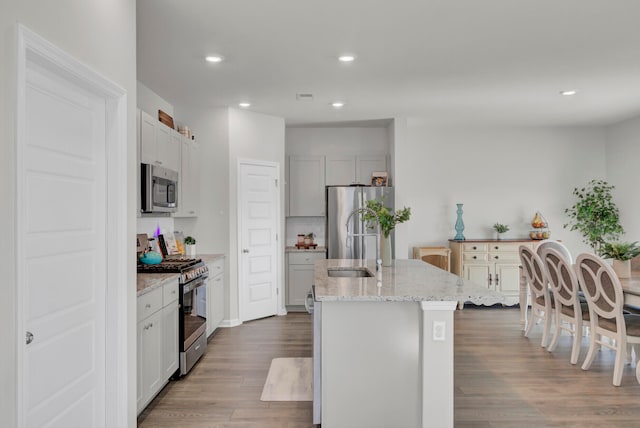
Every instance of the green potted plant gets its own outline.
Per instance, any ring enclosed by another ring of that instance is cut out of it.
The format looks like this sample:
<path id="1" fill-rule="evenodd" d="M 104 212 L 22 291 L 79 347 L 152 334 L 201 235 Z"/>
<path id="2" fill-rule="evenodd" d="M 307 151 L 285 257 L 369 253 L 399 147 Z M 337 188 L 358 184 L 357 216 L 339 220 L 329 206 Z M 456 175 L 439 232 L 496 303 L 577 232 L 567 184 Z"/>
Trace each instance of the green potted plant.
<path id="1" fill-rule="evenodd" d="M 411 208 L 406 207 L 395 212 L 390 208 L 385 206 L 383 200 L 367 200 L 366 207 L 376 213 L 380 225 L 381 233 L 380 252 L 383 266 L 390 266 L 392 262 L 392 256 L 390 234 L 397 224 L 403 223 L 410 219 L 411 213 Z M 369 227 L 375 226 L 375 217 L 371 212 L 365 211 L 362 215 L 362 219 L 367 222 Z"/>
<path id="2" fill-rule="evenodd" d="M 196 240 L 192 236 L 188 236 L 184 238 L 185 249 L 186 255 L 189 256 L 194 257 L 196 254 Z"/>
<path id="3" fill-rule="evenodd" d="M 314 238 L 315 236 L 313 232 L 306 234 L 304 238 L 304 243 L 306 247 L 313 244 Z"/>
<path id="4" fill-rule="evenodd" d="M 640 247 L 637 240 L 633 242 L 606 242 L 602 245 L 601 252 L 602 257 L 613 259 L 613 268 L 619 278 L 629 278 L 631 275 L 631 270 L 630 261 L 632 259 L 640 254 Z"/>
<path id="5" fill-rule="evenodd" d="M 613 199 L 612 191 L 615 187 L 602 180 L 591 180 L 584 188 L 574 188 L 573 195 L 578 199 L 572 207 L 565 209 L 565 213 L 569 216 L 569 222 L 562 227 L 568 228 L 572 231 L 577 230 L 582 234 L 583 241 L 591 247 L 597 255 L 602 255 L 602 247 L 605 242 L 615 241 L 625 232 L 619 221 L 619 211 Z"/>
<path id="6" fill-rule="evenodd" d="M 502 235 L 510 230 L 508 225 L 499 223 L 495 223 L 493 226 L 497 234 L 497 238 L 499 241 L 502 237 Z"/>

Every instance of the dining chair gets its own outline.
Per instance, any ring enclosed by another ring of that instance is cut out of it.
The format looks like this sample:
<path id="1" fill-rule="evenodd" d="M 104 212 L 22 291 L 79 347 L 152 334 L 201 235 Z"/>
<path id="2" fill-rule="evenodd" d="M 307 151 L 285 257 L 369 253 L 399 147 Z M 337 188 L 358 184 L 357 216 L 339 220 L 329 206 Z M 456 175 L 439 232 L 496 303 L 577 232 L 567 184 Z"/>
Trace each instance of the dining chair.
<path id="1" fill-rule="evenodd" d="M 555 315 L 555 325 L 553 337 L 547 349 L 550 352 L 554 351 L 559 341 L 562 330 L 569 332 L 573 338 L 572 350 L 570 360 L 571 364 L 576 364 L 579 357 L 583 328 L 589 321 L 589 310 L 586 302 L 580 302 L 579 293 L 579 284 L 571 262 L 559 251 L 552 246 L 548 246 L 540 253 L 545 266 L 548 282 L 552 292 Z"/>
<path id="2" fill-rule="evenodd" d="M 413 258 L 422 260 L 426 262 L 449 272 L 451 271 L 451 249 L 447 247 L 413 247 Z"/>
<path id="3" fill-rule="evenodd" d="M 546 347 L 548 343 L 551 329 L 554 305 L 547 281 L 546 272 L 542 261 L 535 251 L 527 246 L 521 245 L 519 248 L 519 255 L 525 276 L 531 295 L 531 308 L 529 318 L 524 335 L 527 338 L 535 322 L 543 321 L 543 331 L 541 343 L 541 347 Z"/>
<path id="4" fill-rule="evenodd" d="M 538 245 L 537 250 L 537 254 L 541 256 L 543 251 L 548 248 L 552 248 L 558 251 L 570 265 L 573 265 L 573 260 L 572 256 L 570 252 L 566 246 L 560 242 L 555 240 L 544 240 Z"/>
<path id="5" fill-rule="evenodd" d="M 640 344 L 640 316 L 623 312 L 624 297 L 622 287 L 618 278 L 611 266 L 601 258 L 593 254 L 583 253 L 577 257 L 575 267 L 579 284 L 588 302 L 591 329 L 589 350 L 582 366 L 582 370 L 588 370 L 593 362 L 597 346 L 610 348 L 616 352 L 613 380 L 613 385 L 618 386 L 620 385 L 628 347 L 634 344 Z M 603 341 L 602 336 L 613 340 L 611 341 Z M 636 372 L 636 378 L 640 383 L 640 377 Z"/>

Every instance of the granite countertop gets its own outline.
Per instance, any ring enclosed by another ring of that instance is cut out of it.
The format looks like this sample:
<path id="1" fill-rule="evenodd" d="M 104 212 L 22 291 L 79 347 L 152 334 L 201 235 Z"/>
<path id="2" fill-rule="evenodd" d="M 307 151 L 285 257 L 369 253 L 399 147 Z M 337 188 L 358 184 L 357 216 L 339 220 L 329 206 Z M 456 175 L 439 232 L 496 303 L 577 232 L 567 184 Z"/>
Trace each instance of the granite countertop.
<path id="1" fill-rule="evenodd" d="M 315 298 L 320 301 L 460 301 L 483 305 L 490 305 L 504 302 L 504 296 L 500 293 L 493 291 L 419 260 L 410 259 L 406 260 L 395 260 L 392 267 L 383 267 L 381 273 L 377 273 L 374 260 L 327 259 L 316 261 L 314 265 L 315 281 Z M 368 269 L 374 276 L 362 278 L 328 277 L 327 269 L 350 269 L 359 267 Z"/>
<path id="2" fill-rule="evenodd" d="M 326 252 L 326 247 L 322 246 L 318 246 L 315 248 L 304 249 L 304 248 L 300 249 L 294 246 L 288 246 L 286 247 L 285 248 L 285 253 L 294 252 L 315 252 L 322 253 Z"/>
<path id="3" fill-rule="evenodd" d="M 173 280 L 177 280 L 179 275 L 178 273 L 137 273 L 137 295 L 138 297 L 147 293 L 163 285 L 166 281 Z M 207 265 L 218 259 L 226 257 L 224 254 L 199 254 L 194 257 L 197 258 L 201 258 Z"/>

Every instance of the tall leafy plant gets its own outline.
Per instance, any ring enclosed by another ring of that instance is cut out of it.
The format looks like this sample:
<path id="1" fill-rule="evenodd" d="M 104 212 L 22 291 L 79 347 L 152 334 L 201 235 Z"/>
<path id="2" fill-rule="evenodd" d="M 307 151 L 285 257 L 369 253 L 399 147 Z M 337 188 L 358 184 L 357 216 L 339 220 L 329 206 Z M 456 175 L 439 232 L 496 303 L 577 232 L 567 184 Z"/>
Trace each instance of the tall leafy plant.
<path id="1" fill-rule="evenodd" d="M 395 212 L 390 208 L 385 206 L 383 201 L 375 200 L 368 200 L 366 203 L 366 207 L 370 209 L 377 214 L 382 232 L 385 238 L 389 237 L 391 232 L 397 224 L 405 222 L 410 219 L 411 211 L 410 207 L 405 207 L 402 209 Z M 369 212 L 364 212 L 362 216 L 363 220 L 367 221 L 369 226 L 373 225 L 375 221 L 375 217 Z"/>
<path id="2" fill-rule="evenodd" d="M 574 188 L 573 193 L 577 200 L 572 207 L 565 209 L 565 213 L 569 216 L 569 221 L 563 228 L 568 228 L 572 231 L 577 230 L 582 234 L 583 242 L 589 245 L 597 255 L 602 253 L 602 247 L 606 242 L 615 241 L 623 234 L 624 230 L 620 223 L 618 208 L 613 200 L 612 191 L 615 187 L 602 180 L 592 180 L 583 188 Z"/>

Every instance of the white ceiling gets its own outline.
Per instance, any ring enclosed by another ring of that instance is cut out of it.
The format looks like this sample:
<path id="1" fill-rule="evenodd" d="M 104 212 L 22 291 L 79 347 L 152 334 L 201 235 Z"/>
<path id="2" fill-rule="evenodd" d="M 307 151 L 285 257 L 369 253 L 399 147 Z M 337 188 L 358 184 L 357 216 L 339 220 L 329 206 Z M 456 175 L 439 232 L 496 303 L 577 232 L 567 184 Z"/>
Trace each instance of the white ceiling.
<path id="1" fill-rule="evenodd" d="M 520 125 L 604 125 L 640 115 L 640 0 L 138 0 L 138 79 L 172 104 L 199 107 L 235 106 L 241 101 L 251 101 L 250 110 L 285 118 L 288 125 L 387 119 L 393 117 L 420 117 L 438 123 L 494 123 Z M 338 63 L 337 56 L 345 51 L 357 54 L 357 60 L 350 64 Z M 214 53 L 226 57 L 221 64 L 206 63 L 203 56 Z M 296 101 L 298 92 L 313 93 L 314 101 Z M 574 89 L 581 91 L 574 97 L 560 97 L 559 90 Z M 347 104 L 338 111 L 328 104 L 337 99 Z"/>

